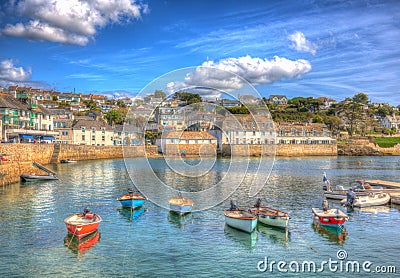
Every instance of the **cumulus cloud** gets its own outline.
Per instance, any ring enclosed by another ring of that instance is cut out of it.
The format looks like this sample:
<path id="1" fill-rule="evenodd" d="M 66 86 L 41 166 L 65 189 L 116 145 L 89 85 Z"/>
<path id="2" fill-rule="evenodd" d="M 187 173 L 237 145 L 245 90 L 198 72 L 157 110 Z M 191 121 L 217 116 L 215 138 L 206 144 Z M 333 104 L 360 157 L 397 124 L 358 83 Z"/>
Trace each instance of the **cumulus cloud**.
<path id="1" fill-rule="evenodd" d="M 24 67 L 19 67 L 15 66 L 13 60 L 9 59 L 7 59 L 0 62 L 0 81 L 5 82 L 20 82 L 29 80 L 31 76 L 32 72 L 30 68 L 26 69 L 22 68 Z"/>
<path id="2" fill-rule="evenodd" d="M 311 53 L 312 55 L 316 55 L 317 45 L 306 39 L 304 34 L 301 32 L 297 32 L 293 34 L 290 34 L 288 37 L 290 41 L 292 41 L 291 47 L 294 49 L 296 49 L 298 51 Z"/>
<path id="3" fill-rule="evenodd" d="M 6 25 L 1 31 L 4 35 L 28 38 L 34 40 L 39 40 L 81 45 L 86 45 L 89 41 L 96 33 L 97 29 L 113 23 L 120 24 L 127 21 L 140 18 L 142 14 L 149 12 L 147 5 L 135 3 L 135 1 L 129 0 L 57 0 L 53 1 L 43 0 L 22 0 L 18 2 L 10 1 L 10 4 L 15 13 L 19 14 L 26 18 L 27 22 Z"/>
<path id="4" fill-rule="evenodd" d="M 208 96 L 217 96 L 223 92 L 232 92 L 240 89 L 249 82 L 252 85 L 268 84 L 285 79 L 297 78 L 310 71 L 312 67 L 309 61 L 300 59 L 298 60 L 291 60 L 275 56 L 272 60 L 258 58 L 254 58 L 247 56 L 236 58 L 228 58 L 217 61 L 205 61 L 202 65 L 195 68 L 192 72 L 187 74 L 183 81 L 176 81 L 168 83 L 165 90 L 170 93 L 189 88 L 197 88 L 199 93 Z"/>

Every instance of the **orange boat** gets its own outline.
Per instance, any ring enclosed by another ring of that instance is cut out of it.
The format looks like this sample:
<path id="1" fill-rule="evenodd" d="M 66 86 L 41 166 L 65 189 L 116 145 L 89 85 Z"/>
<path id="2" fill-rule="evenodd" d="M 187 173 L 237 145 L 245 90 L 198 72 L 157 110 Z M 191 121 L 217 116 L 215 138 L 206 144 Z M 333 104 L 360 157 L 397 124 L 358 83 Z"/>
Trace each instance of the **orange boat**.
<path id="1" fill-rule="evenodd" d="M 85 208 L 83 213 L 76 213 L 70 216 L 64 220 L 69 233 L 70 233 L 79 239 L 81 239 L 89 234 L 93 233 L 97 230 L 99 225 L 102 220 L 100 216 L 96 213 L 92 212 L 87 208 Z"/>

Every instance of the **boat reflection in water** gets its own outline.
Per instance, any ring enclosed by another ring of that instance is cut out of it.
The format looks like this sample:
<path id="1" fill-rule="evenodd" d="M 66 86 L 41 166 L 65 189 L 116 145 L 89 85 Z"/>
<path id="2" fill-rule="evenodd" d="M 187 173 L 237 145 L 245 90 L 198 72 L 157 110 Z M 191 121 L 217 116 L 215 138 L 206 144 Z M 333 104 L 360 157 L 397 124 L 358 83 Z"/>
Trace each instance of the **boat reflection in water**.
<path id="1" fill-rule="evenodd" d="M 245 248 L 252 249 L 255 247 L 258 237 L 257 232 L 255 231 L 248 233 L 231 227 L 226 224 L 225 225 L 224 231 L 226 236 L 230 238 L 244 246 Z"/>
<path id="2" fill-rule="evenodd" d="M 173 211 L 169 211 L 168 216 L 168 220 L 171 224 L 172 223 L 178 227 L 178 228 L 183 229 L 188 225 L 193 224 L 194 220 L 193 214 L 190 212 L 191 213 L 181 214 L 177 214 L 177 213 Z"/>
<path id="3" fill-rule="evenodd" d="M 286 245 L 289 243 L 290 239 L 290 231 L 287 229 L 283 229 L 275 227 L 263 225 L 263 224 L 258 223 L 256 230 L 262 234 L 262 235 L 266 236 L 274 243 L 276 243 Z"/>
<path id="4" fill-rule="evenodd" d="M 77 254 L 82 254 L 93 247 L 100 239 L 100 233 L 97 229 L 96 231 L 80 239 L 79 239 L 75 236 L 73 234 L 69 233 L 67 235 L 64 239 L 64 245 L 74 253 Z"/>
<path id="5" fill-rule="evenodd" d="M 314 230 L 327 239 L 332 242 L 334 242 L 338 244 L 339 245 L 343 245 L 346 240 L 347 240 L 348 236 L 348 234 L 345 226 L 337 227 L 320 226 L 317 222 L 313 222 L 312 226 Z"/>
<path id="6" fill-rule="evenodd" d="M 143 213 L 147 211 L 147 209 L 140 207 L 133 209 L 132 209 L 128 207 L 121 207 L 117 209 L 120 214 L 125 218 L 130 221 L 136 221 Z"/>

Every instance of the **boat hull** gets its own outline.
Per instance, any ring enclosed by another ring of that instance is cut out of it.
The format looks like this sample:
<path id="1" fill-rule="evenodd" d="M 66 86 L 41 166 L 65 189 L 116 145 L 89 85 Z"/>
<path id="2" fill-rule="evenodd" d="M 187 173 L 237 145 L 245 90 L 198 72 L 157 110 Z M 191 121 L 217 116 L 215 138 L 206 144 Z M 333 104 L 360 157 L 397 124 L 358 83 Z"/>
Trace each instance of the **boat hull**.
<path id="1" fill-rule="evenodd" d="M 356 199 L 353 205 L 355 207 L 361 207 L 359 208 L 367 207 L 384 205 L 388 204 L 390 200 L 390 195 L 385 193 L 379 195 L 383 196 L 381 197 L 375 197 L 377 198 L 367 196 L 363 197 L 358 197 L 360 198 Z"/>
<path id="2" fill-rule="evenodd" d="M 258 221 L 263 224 L 267 225 L 284 229 L 286 229 L 288 226 L 289 221 L 290 217 L 281 217 L 264 215 L 260 214 L 258 217 Z"/>
<path id="3" fill-rule="evenodd" d="M 20 180 L 23 182 L 27 182 L 42 181 L 53 180 L 57 180 L 59 179 L 55 176 L 39 175 L 35 175 L 23 174 L 20 176 Z"/>
<path id="4" fill-rule="evenodd" d="M 335 209 L 325 212 L 321 210 L 312 208 L 312 212 L 314 216 L 314 221 L 315 221 L 322 226 L 334 228 L 342 228 L 344 224 L 348 219 L 348 217 L 346 214 L 339 210 L 335 210 Z"/>
<path id="5" fill-rule="evenodd" d="M 256 219 L 245 219 L 233 218 L 225 215 L 225 221 L 227 225 L 233 228 L 249 233 L 253 232 L 257 225 L 257 217 L 254 218 Z"/>
<path id="6" fill-rule="evenodd" d="M 140 207 L 144 204 L 145 200 L 136 200 L 132 199 L 130 200 L 119 200 L 119 201 L 123 207 L 136 208 Z"/>
<path id="7" fill-rule="evenodd" d="M 91 220 L 87 220 L 81 219 L 82 217 L 77 218 L 76 216 L 81 214 L 75 214 L 71 216 L 64 220 L 67 229 L 69 233 L 75 236 L 79 240 L 93 233 L 98 230 L 98 227 L 101 221 L 101 217 L 97 215 L 92 219 Z"/>
<path id="8" fill-rule="evenodd" d="M 397 197 L 391 197 L 391 203 L 393 204 L 400 205 L 400 196 L 395 196 Z"/>
<path id="9" fill-rule="evenodd" d="M 180 214 L 190 213 L 192 210 L 193 205 L 182 205 L 174 204 L 170 203 L 169 206 L 170 210 L 173 212 Z"/>

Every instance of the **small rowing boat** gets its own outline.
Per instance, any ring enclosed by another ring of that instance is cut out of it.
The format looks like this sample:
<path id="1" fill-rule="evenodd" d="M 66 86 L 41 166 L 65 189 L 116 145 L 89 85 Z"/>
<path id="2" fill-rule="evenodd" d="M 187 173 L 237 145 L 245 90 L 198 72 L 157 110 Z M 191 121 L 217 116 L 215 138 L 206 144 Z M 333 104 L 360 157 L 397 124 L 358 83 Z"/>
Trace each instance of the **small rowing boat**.
<path id="1" fill-rule="evenodd" d="M 178 194 L 178 197 L 174 197 L 168 200 L 168 202 L 170 210 L 179 214 L 183 214 L 191 212 L 194 204 L 193 200 L 192 200 L 187 197 L 183 197 L 180 191 Z"/>
<path id="2" fill-rule="evenodd" d="M 391 204 L 393 204 L 400 205 L 400 194 L 394 194 L 396 195 L 391 195 L 391 200 L 390 198 Z"/>
<path id="3" fill-rule="evenodd" d="M 314 216 L 314 220 L 318 222 L 319 224 L 323 226 L 338 227 L 342 226 L 348 219 L 348 217 L 346 213 L 339 209 L 332 209 L 324 210 L 316 208 L 312 208 L 312 212 Z"/>
<path id="4" fill-rule="evenodd" d="M 139 193 L 135 193 L 133 189 L 129 187 L 128 192 L 128 193 L 121 196 L 117 199 L 121 204 L 123 207 L 136 208 L 142 206 L 147 199 L 147 198 Z"/>
<path id="5" fill-rule="evenodd" d="M 99 225 L 102 220 L 100 216 L 96 213 L 92 212 L 87 208 L 85 208 L 83 213 L 76 213 L 70 216 L 64 220 L 68 231 L 70 233 L 79 239 L 81 239 L 89 234 L 93 233 L 97 230 Z"/>
<path id="6" fill-rule="evenodd" d="M 285 229 L 287 230 L 290 217 L 289 213 L 284 212 L 271 207 L 263 206 L 261 204 L 261 199 L 258 199 L 256 205 L 250 208 L 250 211 L 258 216 L 258 221 L 262 223 L 267 225 Z"/>
<path id="7" fill-rule="evenodd" d="M 231 201 L 231 206 L 228 210 L 224 210 L 225 221 L 228 226 L 250 233 L 256 228 L 257 224 L 257 218 L 258 218 L 256 214 L 249 212 L 245 210 L 239 209 L 234 201 Z"/>
<path id="8" fill-rule="evenodd" d="M 387 193 L 369 193 L 368 195 L 364 196 L 359 196 L 355 197 L 350 203 L 348 199 L 344 199 L 340 202 L 344 205 L 352 207 L 361 207 L 359 208 L 367 207 L 385 205 L 389 203 L 390 199 L 390 195 Z"/>
<path id="9" fill-rule="evenodd" d="M 47 175 L 37 175 L 33 173 L 31 174 L 22 174 L 20 177 L 21 182 L 28 182 L 41 181 L 54 180 L 58 180 L 58 178 L 54 175 L 53 174 Z"/>
<path id="10" fill-rule="evenodd" d="M 60 163 L 75 163 L 78 161 L 67 159 L 62 159 L 64 160 L 60 160 Z"/>

